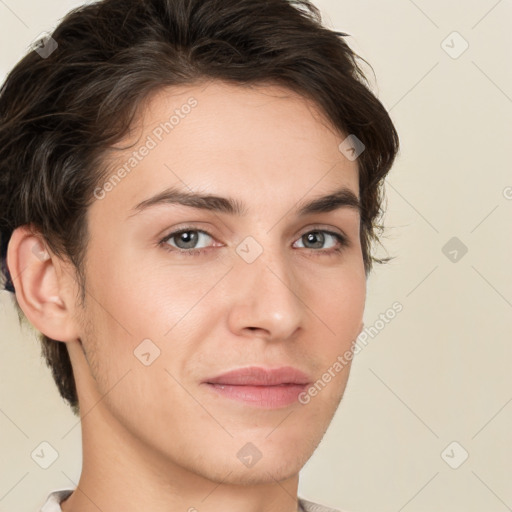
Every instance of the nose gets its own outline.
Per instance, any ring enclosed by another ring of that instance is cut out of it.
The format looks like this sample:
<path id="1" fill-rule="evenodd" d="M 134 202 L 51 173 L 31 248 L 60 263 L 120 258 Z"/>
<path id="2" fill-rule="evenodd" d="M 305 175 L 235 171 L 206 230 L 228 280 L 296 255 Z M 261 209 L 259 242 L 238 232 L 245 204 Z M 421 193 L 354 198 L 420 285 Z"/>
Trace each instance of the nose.
<path id="1" fill-rule="evenodd" d="M 230 295 L 228 321 L 230 330 L 237 335 L 243 335 L 257 336 L 269 339 L 282 340 L 291 338 L 299 328 L 304 326 L 308 298 L 303 296 L 305 290 L 301 290 L 300 282 L 289 263 L 283 255 L 278 256 L 270 254 L 270 250 L 265 250 L 253 263 L 248 263 L 240 258 L 236 263 L 230 275 L 230 286 L 233 291 Z"/>

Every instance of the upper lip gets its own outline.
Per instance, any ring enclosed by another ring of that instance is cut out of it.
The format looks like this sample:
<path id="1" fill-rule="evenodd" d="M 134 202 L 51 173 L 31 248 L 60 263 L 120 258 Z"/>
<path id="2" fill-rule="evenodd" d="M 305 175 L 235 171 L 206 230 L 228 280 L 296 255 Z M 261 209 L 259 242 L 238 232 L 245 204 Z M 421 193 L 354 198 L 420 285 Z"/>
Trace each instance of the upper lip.
<path id="1" fill-rule="evenodd" d="M 247 367 L 233 370 L 205 380 L 204 382 L 212 384 L 241 385 L 269 386 L 287 384 L 296 384 L 301 385 L 308 384 L 310 380 L 307 374 L 291 366 L 285 366 L 272 369 L 261 367 Z"/>

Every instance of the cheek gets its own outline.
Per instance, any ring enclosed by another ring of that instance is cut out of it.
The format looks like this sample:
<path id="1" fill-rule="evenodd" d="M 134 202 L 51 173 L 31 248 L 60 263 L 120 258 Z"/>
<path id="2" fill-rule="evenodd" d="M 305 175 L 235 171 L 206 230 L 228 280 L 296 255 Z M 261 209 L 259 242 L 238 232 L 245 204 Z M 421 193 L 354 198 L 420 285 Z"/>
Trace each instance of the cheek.
<path id="1" fill-rule="evenodd" d="M 354 339 L 359 333 L 365 307 L 366 293 L 366 280 L 363 271 L 344 269 L 339 272 L 335 272 L 309 285 L 310 293 L 311 308 L 326 325 L 334 340 L 341 344 Z"/>
<path id="2" fill-rule="evenodd" d="M 137 337 L 162 336 L 192 308 L 221 275 L 221 268 L 218 273 L 212 266 L 206 267 L 199 265 L 193 266 L 184 259 L 180 261 L 174 260 L 172 264 L 165 260 L 164 250 L 158 258 L 150 258 L 147 253 L 126 251 L 122 254 L 112 249 L 113 253 L 112 258 L 106 259 L 99 256 L 90 263 L 93 273 L 91 280 L 91 293 L 107 314 L 107 323 L 115 322 L 125 329 L 125 336 L 130 333 Z"/>
<path id="3" fill-rule="evenodd" d="M 137 263 L 133 259 L 117 257 L 118 264 L 102 268 L 95 277 L 94 295 L 97 301 L 92 300 L 90 316 L 94 321 L 101 345 L 96 347 L 97 358 L 104 362 L 98 372 L 106 376 L 105 389 L 112 385 L 128 371 L 132 370 L 130 381 L 140 377 L 140 390 L 155 391 L 161 386 L 166 387 L 170 378 L 164 371 L 165 367 L 180 372 L 193 357 L 200 340 L 205 339 L 218 321 L 220 302 L 216 285 L 227 271 L 225 265 L 193 265 L 184 263 L 171 265 L 165 262 L 146 264 L 143 257 Z M 139 356 L 148 362 L 154 360 L 149 368 L 142 365 Z M 152 368 L 159 368 L 161 374 L 155 374 Z M 132 399 L 137 399 L 137 392 Z"/>

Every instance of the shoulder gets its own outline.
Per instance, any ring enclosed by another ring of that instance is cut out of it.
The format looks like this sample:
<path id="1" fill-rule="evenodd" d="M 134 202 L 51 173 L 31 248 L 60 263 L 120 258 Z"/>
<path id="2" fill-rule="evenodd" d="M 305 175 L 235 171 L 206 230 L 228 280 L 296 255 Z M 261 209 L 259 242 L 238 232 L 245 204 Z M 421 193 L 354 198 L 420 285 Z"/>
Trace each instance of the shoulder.
<path id="1" fill-rule="evenodd" d="M 56 490 L 49 493 L 46 500 L 44 504 L 40 509 L 39 512 L 62 512 L 60 505 L 60 503 L 70 496 L 74 489 L 59 489 L 61 490 Z"/>
<path id="2" fill-rule="evenodd" d="M 60 503 L 70 496 L 74 489 L 60 489 L 49 493 L 45 502 L 39 512 L 62 512 L 61 510 Z M 299 497 L 299 503 L 301 507 L 301 512 L 349 512 L 337 509 L 333 509 L 310 501 Z"/>
<path id="3" fill-rule="evenodd" d="M 335 509 L 316 503 L 306 500 L 302 498 L 299 498 L 299 503 L 302 508 L 298 510 L 302 512 L 350 512 L 345 510 Z"/>

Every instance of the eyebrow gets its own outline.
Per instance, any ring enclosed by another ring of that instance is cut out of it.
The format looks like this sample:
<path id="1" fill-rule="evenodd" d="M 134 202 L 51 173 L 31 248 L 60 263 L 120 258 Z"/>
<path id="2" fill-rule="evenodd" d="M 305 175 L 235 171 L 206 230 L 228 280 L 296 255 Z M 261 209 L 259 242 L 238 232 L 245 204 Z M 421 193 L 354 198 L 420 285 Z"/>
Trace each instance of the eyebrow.
<path id="1" fill-rule="evenodd" d="M 186 191 L 174 187 L 170 187 L 159 193 L 144 200 L 131 209 L 132 213 L 127 217 L 132 217 L 138 213 L 155 206 L 164 204 L 179 205 L 237 216 L 245 216 L 248 212 L 243 202 L 232 198 Z M 307 202 L 302 201 L 298 203 L 296 210 L 299 217 L 311 214 L 329 212 L 342 208 L 348 208 L 355 209 L 361 214 L 362 207 L 359 199 L 351 189 L 343 187 L 327 195 L 316 198 Z"/>

